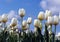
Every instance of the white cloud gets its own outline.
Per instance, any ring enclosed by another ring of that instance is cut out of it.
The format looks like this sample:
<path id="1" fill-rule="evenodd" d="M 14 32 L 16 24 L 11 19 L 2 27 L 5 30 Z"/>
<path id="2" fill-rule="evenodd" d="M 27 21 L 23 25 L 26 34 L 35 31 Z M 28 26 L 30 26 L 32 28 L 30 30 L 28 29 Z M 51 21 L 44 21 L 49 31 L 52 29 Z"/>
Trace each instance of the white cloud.
<path id="1" fill-rule="evenodd" d="M 9 25 L 11 21 L 12 18 L 17 18 L 18 20 L 19 17 L 15 11 L 13 10 L 12 10 L 8 13 L 6 14 L 8 14 L 8 18 L 7 25 Z M 17 22 L 19 23 L 19 21 Z M 19 26 L 19 24 L 17 25 Z"/>
<path id="2" fill-rule="evenodd" d="M 45 10 L 48 9 L 52 11 L 53 13 L 56 12 L 60 12 L 60 0 L 43 0 L 40 2 L 40 6 Z"/>
<path id="3" fill-rule="evenodd" d="M 14 10 L 11 10 L 8 14 L 8 19 L 12 19 L 13 17 L 18 18 L 18 16 Z"/>

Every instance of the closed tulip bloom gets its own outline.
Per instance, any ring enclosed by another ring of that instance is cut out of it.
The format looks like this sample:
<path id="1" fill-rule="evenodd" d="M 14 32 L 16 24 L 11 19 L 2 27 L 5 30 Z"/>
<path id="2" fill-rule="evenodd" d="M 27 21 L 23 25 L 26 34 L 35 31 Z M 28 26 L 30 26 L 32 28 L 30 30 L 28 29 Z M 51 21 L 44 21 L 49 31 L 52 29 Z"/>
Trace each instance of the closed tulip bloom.
<path id="1" fill-rule="evenodd" d="M 27 24 L 25 27 L 24 25 L 22 29 L 25 30 L 29 29 L 29 25 Z"/>
<path id="2" fill-rule="evenodd" d="M 47 24 L 52 25 L 53 20 L 52 16 L 49 16 L 47 20 Z"/>
<path id="3" fill-rule="evenodd" d="M 41 22 L 37 19 L 34 20 L 34 25 L 35 27 L 39 27 L 40 23 Z"/>
<path id="4" fill-rule="evenodd" d="M 38 17 L 39 20 L 43 20 L 44 18 L 44 12 L 40 11 L 42 12 L 39 12 Z"/>
<path id="5" fill-rule="evenodd" d="M 16 26 L 17 24 L 17 19 L 16 18 L 12 18 L 11 23 L 12 26 Z"/>
<path id="6" fill-rule="evenodd" d="M 48 17 L 52 15 L 51 11 L 50 10 L 46 10 L 45 13 L 45 19 L 47 20 Z"/>
<path id="7" fill-rule="evenodd" d="M 7 22 L 8 18 L 6 14 L 3 14 L 2 17 L 2 22 L 5 22 L 3 23 Z"/>
<path id="8" fill-rule="evenodd" d="M 22 17 L 25 15 L 25 10 L 22 8 L 18 10 L 19 15 Z"/>
<path id="9" fill-rule="evenodd" d="M 22 25 L 24 27 L 26 27 L 27 23 L 26 20 L 23 20 Z"/>
<path id="10" fill-rule="evenodd" d="M 58 24 L 59 20 L 58 16 L 54 15 L 56 16 L 53 16 L 53 24 L 56 25 Z"/>
<path id="11" fill-rule="evenodd" d="M 27 20 L 27 23 L 30 24 L 32 23 L 32 18 L 30 16 Z"/>

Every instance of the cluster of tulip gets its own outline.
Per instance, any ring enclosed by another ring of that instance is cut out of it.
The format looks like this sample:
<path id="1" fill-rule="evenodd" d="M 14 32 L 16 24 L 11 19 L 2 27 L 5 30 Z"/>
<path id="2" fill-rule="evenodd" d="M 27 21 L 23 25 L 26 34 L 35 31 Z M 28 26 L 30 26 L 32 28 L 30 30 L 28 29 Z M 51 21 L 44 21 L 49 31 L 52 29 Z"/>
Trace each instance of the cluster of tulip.
<path id="1" fill-rule="evenodd" d="M 9 26 L 6 26 L 6 23 L 8 19 L 8 15 L 4 14 L 1 16 L 0 17 L 0 42 L 56 42 L 55 38 L 56 32 L 56 26 L 59 22 L 60 16 L 59 14 L 59 16 L 53 15 L 55 16 L 52 16 L 52 12 L 50 10 L 46 10 L 45 13 L 43 11 L 39 12 L 38 17 L 39 18 L 34 20 L 34 25 L 35 29 L 34 27 L 34 32 L 30 31 L 29 27 L 30 29 L 30 25 L 32 22 L 32 18 L 30 17 L 26 20 L 28 21 L 24 20 L 23 19 L 23 18 L 25 14 L 25 10 L 22 8 L 23 9 L 19 9 L 18 13 L 19 13 L 20 18 L 21 16 L 21 32 L 17 27 L 17 21 L 18 23 L 17 18 L 12 18 L 11 22 Z M 46 20 L 45 25 L 45 31 L 44 36 L 41 31 L 42 29 L 43 23 L 42 25 L 42 20 Z M 55 25 L 55 27 L 54 32 L 52 32 L 52 25 Z"/>

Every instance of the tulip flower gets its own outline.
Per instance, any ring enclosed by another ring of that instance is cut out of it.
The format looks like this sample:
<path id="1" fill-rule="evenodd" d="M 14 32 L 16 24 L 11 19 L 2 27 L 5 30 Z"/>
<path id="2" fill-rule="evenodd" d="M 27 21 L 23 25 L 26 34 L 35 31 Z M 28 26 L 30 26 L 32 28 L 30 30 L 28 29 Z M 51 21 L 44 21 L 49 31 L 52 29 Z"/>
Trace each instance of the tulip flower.
<path id="1" fill-rule="evenodd" d="M 18 10 L 19 15 L 22 17 L 25 15 L 25 10 L 22 8 Z"/>
<path id="2" fill-rule="evenodd" d="M 59 19 L 58 16 L 55 15 L 53 18 L 53 24 L 56 25 L 59 23 Z"/>
<path id="3" fill-rule="evenodd" d="M 59 21 L 58 16 L 54 15 L 56 16 L 53 16 L 53 24 L 55 25 L 55 29 L 54 30 L 56 36 L 56 25 L 57 25 Z M 55 38 L 54 36 L 54 40 L 55 42 Z"/>
<path id="4" fill-rule="evenodd" d="M 27 24 L 26 20 L 23 20 L 22 25 L 22 29 L 25 30 L 27 25 Z"/>
<path id="5" fill-rule="evenodd" d="M 11 22 L 11 26 L 13 26 L 13 27 L 17 25 L 17 19 L 16 18 L 12 18 Z"/>
<path id="6" fill-rule="evenodd" d="M 52 25 L 53 19 L 50 15 L 47 20 L 47 24 Z"/>
<path id="7" fill-rule="evenodd" d="M 39 27 L 40 25 L 40 21 L 37 19 L 34 20 L 34 25 L 35 27 Z"/>
<path id="8" fill-rule="evenodd" d="M 30 16 L 27 20 L 27 23 L 30 24 L 32 23 L 32 18 Z"/>
<path id="9" fill-rule="evenodd" d="M 8 18 L 6 14 L 3 14 L 2 17 L 2 22 L 5 23 L 7 22 Z"/>
<path id="10" fill-rule="evenodd" d="M 26 20 L 23 20 L 22 25 L 24 27 L 26 27 L 27 23 Z"/>
<path id="11" fill-rule="evenodd" d="M 44 18 L 44 12 L 39 12 L 38 17 L 39 20 L 43 20 Z"/>
<path id="12" fill-rule="evenodd" d="M 27 24 L 26 26 L 21 29 L 26 30 L 28 29 L 29 31 L 29 25 Z"/>
<path id="13" fill-rule="evenodd" d="M 32 22 L 32 18 L 30 17 L 29 16 L 27 20 L 27 24 L 26 29 L 27 27 L 29 32 L 30 31 L 29 28 L 30 30 L 30 25 Z"/>
<path id="14" fill-rule="evenodd" d="M 45 13 L 45 17 L 46 21 L 49 15 L 50 17 L 52 14 L 50 10 L 46 10 Z"/>

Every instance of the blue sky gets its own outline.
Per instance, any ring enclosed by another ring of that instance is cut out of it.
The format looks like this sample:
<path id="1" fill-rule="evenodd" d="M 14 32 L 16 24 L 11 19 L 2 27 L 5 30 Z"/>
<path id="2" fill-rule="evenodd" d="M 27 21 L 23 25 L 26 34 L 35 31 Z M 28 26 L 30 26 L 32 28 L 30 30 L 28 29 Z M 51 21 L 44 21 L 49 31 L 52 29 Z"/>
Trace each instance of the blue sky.
<path id="1" fill-rule="evenodd" d="M 58 0 L 57 1 L 55 0 L 51 1 L 53 0 L 0 0 L 0 15 L 5 14 L 3 13 L 8 14 L 10 15 L 8 15 L 9 19 L 7 23 L 8 24 L 9 24 L 11 19 L 14 17 L 16 17 L 18 19 L 19 23 L 17 24 L 20 24 L 20 19 L 19 21 L 20 18 L 18 14 L 18 9 L 20 8 L 24 8 L 26 11 L 26 13 L 24 17 L 24 20 L 27 20 L 28 17 L 32 17 L 32 20 L 37 19 L 37 16 L 40 11 L 45 11 L 47 9 L 51 10 L 53 14 L 56 13 L 57 13 L 60 12 L 60 7 L 59 9 L 60 5 L 60 1 Z M 31 29 L 32 31 L 34 27 L 33 24 L 33 20 L 30 28 L 31 28 Z M 60 27 L 59 29 L 60 25 L 58 25 L 57 28 L 57 32 L 60 32 Z M 57 15 L 58 14 L 56 14 L 56 15 Z M 54 29 L 54 26 L 53 27 Z"/>

